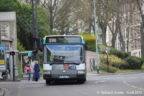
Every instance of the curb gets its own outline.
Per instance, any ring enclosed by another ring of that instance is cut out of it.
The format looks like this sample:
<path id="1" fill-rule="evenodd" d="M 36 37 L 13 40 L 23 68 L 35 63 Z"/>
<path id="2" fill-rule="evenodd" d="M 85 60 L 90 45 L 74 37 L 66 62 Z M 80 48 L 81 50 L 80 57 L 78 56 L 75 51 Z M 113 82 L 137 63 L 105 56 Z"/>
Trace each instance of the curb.
<path id="1" fill-rule="evenodd" d="M 89 72 L 86 74 L 91 74 L 99 76 L 112 75 L 121 75 L 119 74 L 124 75 L 131 74 L 144 73 L 144 71 L 140 71 L 128 72 L 121 72 L 111 73 L 107 73 L 103 72 L 105 73 L 101 72 L 99 74 L 95 71 L 93 72 Z"/>

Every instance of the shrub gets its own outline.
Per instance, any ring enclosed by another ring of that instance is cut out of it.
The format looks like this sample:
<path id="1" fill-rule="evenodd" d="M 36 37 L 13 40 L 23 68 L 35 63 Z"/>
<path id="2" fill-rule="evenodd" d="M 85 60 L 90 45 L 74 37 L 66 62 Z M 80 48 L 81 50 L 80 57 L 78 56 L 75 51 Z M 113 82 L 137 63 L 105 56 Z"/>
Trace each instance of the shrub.
<path id="1" fill-rule="evenodd" d="M 107 70 L 107 65 L 101 63 L 100 66 L 100 70 L 106 71 L 106 72 L 113 73 L 117 72 L 117 69 L 113 67 L 109 66 L 109 69 Z"/>
<path id="2" fill-rule="evenodd" d="M 118 50 L 111 48 L 110 50 L 110 54 L 114 54 L 114 55 L 118 56 L 118 57 L 123 59 L 129 56 L 130 56 L 130 54 L 123 51 Z"/>
<path id="3" fill-rule="evenodd" d="M 17 38 L 17 46 L 19 51 L 24 51 L 25 49 L 19 40 Z"/>
<path id="4" fill-rule="evenodd" d="M 134 56 L 129 56 L 124 60 L 126 60 L 128 64 L 127 68 L 130 69 L 141 69 L 142 65 L 143 64 L 142 59 Z"/>
<path id="5" fill-rule="evenodd" d="M 126 61 L 114 55 L 108 55 L 108 60 L 109 66 L 111 66 L 116 68 L 123 69 L 123 66 L 127 66 L 128 65 Z M 103 54 L 100 55 L 101 61 L 103 64 L 107 64 L 107 55 Z"/>

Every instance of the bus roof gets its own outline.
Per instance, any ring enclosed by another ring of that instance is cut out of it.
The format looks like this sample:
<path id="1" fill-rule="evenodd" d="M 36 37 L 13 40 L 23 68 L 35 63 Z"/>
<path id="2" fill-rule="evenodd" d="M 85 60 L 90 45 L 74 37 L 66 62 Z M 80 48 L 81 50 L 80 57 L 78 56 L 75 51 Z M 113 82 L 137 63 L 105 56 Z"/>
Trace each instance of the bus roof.
<path id="1" fill-rule="evenodd" d="M 63 37 L 69 38 L 69 37 L 72 38 L 73 37 L 74 38 L 75 37 L 81 38 L 81 40 L 78 41 L 75 41 L 75 44 L 77 42 L 77 43 L 80 43 L 81 42 L 83 45 L 85 42 L 83 38 L 81 35 L 48 35 L 43 38 L 44 41 L 43 41 L 43 44 L 49 43 L 49 42 L 47 42 L 47 38 L 63 38 Z M 54 41 L 53 43 L 57 43 L 57 41 Z M 72 41 L 69 41 L 67 43 Z M 75 38 L 74 40 L 76 40 Z M 51 43 L 52 43 L 52 42 Z M 60 43 L 60 42 L 59 42 Z M 66 43 L 66 42 L 65 43 Z M 74 43 L 74 42 L 73 43 Z"/>
<path id="2" fill-rule="evenodd" d="M 79 37 L 84 38 L 80 35 L 48 35 L 46 36 L 42 39 L 46 39 L 48 37 L 69 37 L 74 36 L 75 37 Z"/>

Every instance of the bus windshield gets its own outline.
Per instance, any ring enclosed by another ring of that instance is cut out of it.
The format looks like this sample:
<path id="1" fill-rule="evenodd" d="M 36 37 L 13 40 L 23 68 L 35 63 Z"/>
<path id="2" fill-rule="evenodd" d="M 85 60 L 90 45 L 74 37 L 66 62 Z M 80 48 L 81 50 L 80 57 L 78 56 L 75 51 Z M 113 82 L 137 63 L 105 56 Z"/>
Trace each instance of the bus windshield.
<path id="1" fill-rule="evenodd" d="M 82 45 L 47 45 L 48 52 L 47 53 L 47 61 L 52 64 L 70 63 L 74 63 L 78 64 L 82 62 L 83 62 L 84 58 L 82 52 L 82 47 L 83 49 Z"/>

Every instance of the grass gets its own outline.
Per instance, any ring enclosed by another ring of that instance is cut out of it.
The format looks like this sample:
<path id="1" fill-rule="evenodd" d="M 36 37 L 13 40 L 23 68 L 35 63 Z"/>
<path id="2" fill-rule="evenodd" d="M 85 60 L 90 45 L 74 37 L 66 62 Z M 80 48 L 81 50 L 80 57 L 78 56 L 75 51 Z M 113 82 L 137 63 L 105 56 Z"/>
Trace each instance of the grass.
<path id="1" fill-rule="evenodd" d="M 144 64 L 143 64 L 141 69 L 127 69 L 119 70 L 116 72 L 133 72 L 140 71 L 144 71 Z"/>

